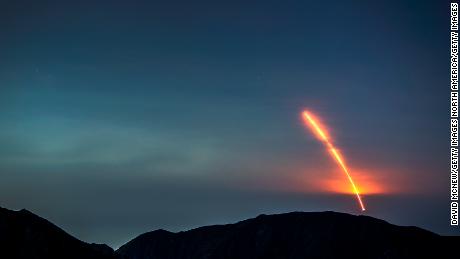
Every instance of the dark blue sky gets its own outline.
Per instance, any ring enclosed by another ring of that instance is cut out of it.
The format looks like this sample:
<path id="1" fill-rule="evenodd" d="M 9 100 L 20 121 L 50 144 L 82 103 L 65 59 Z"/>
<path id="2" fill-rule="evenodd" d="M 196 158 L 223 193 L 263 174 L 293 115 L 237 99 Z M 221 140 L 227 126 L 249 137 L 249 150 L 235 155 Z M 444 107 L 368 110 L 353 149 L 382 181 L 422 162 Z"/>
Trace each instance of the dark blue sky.
<path id="1" fill-rule="evenodd" d="M 368 180 L 380 192 L 364 194 L 369 215 L 405 225 L 417 225 L 442 234 L 458 234 L 449 224 L 448 146 L 449 76 L 449 6 L 447 1 L 326 1 L 75 1 L 2 1 L 0 7 L 0 205 L 11 208 L 27 208 L 51 220 L 78 237 L 91 242 L 106 242 L 116 247 L 140 233 L 157 228 L 180 230 L 205 224 L 226 223 L 265 213 L 326 210 L 359 213 L 353 196 L 330 192 L 321 181 L 342 176 L 321 145 L 303 126 L 299 114 L 305 107 L 315 111 L 331 129 L 335 141 L 361 184 Z"/>

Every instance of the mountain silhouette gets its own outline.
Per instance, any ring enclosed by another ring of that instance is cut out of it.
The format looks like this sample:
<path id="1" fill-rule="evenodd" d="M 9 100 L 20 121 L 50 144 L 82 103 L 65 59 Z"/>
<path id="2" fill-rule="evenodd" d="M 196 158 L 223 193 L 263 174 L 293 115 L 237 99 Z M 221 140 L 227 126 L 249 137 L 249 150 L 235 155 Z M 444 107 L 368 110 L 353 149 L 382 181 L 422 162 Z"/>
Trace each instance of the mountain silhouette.
<path id="1" fill-rule="evenodd" d="M 174 233 L 163 230 L 152 231 L 141 235 L 119 248 L 117 253 L 131 259 L 169 259 L 204 258 L 208 259 L 237 258 L 241 259 L 250 258 L 361 258 L 441 258 L 444 238 L 431 232 L 415 227 L 404 227 L 393 225 L 381 220 L 366 216 L 355 216 L 343 213 L 329 212 L 294 212 L 278 215 L 263 215 L 233 224 L 202 227 L 184 232 Z"/>
<path id="2" fill-rule="evenodd" d="M 46 220 L 24 209 L 19 211 L 13 211 L 0 207 L 0 258 L 9 259 L 27 259 L 58 259 L 84 259 L 109 259 L 116 258 L 113 249 L 106 245 L 96 244 L 88 244 L 73 237 L 58 227 Z"/>
<path id="3" fill-rule="evenodd" d="M 55 258 L 84 259 L 185 259 L 189 258 L 210 259 L 233 259 L 258 258 L 262 259 L 291 258 L 456 258 L 451 251 L 458 243 L 458 238 L 444 237 L 417 227 L 407 227 L 397 226 L 369 216 L 357 216 L 334 212 L 296 212 L 273 215 L 263 215 L 233 224 L 208 226 L 175 233 L 164 230 L 156 230 L 138 236 L 115 251 L 106 245 L 88 244 L 73 237 L 48 221 L 26 210 L 14 211 L 0 207 L 0 258 L 11 259 L 51 259 Z"/>

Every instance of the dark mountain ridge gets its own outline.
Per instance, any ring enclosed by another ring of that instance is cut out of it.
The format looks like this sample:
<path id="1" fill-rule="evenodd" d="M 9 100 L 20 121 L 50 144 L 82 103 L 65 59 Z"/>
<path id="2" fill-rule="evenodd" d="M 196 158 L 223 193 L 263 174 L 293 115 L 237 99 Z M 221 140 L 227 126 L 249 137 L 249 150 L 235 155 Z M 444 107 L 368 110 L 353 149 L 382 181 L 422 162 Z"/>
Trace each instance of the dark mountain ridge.
<path id="1" fill-rule="evenodd" d="M 103 259 L 107 259 L 116 258 L 113 249 L 104 244 L 89 244 L 79 240 L 64 231 L 48 221 L 24 209 L 19 211 L 13 211 L 0 207 L 0 258 L 10 259 L 17 258 L 25 258 L 30 259 L 35 258 L 39 259 L 44 258 L 62 258 L 75 259 L 80 258 L 94 259 L 98 258 Z"/>
<path id="2" fill-rule="evenodd" d="M 263 215 L 233 224 L 201 227 L 196 229 L 176 233 L 160 230 L 149 232 L 141 235 L 119 248 L 116 252 L 131 259 L 169 258 L 272 258 L 422 258 L 422 256 L 434 256 L 440 259 L 441 236 L 417 227 L 403 227 L 390 224 L 384 221 L 367 216 L 355 216 L 347 214 L 334 212 L 293 212 L 284 214 L 272 215 Z"/>
<path id="3" fill-rule="evenodd" d="M 261 215 L 255 218 L 244 220 L 234 224 L 207 226 L 175 233 L 160 229 L 143 234 L 135 238 L 115 251 L 106 245 L 88 244 L 73 237 L 48 221 L 26 210 L 16 211 L 0 208 L 0 258 L 37 258 L 56 258 L 147 259 L 172 259 L 201 258 L 205 259 L 224 258 L 264 258 L 268 259 L 281 258 L 449 258 L 449 253 L 460 239 L 454 238 L 442 237 L 434 233 L 415 227 L 396 226 L 381 220 L 367 216 L 357 216 L 334 212 L 295 212 L 273 215 Z"/>

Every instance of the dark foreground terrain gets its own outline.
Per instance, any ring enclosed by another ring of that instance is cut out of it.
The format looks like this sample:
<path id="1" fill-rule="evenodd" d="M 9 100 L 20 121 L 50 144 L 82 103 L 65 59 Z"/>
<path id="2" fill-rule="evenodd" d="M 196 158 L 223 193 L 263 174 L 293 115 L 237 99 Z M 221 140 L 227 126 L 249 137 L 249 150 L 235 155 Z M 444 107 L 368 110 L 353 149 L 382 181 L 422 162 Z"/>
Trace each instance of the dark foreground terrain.
<path id="1" fill-rule="evenodd" d="M 404 227 L 393 225 L 381 220 L 366 216 L 357 216 L 333 212 L 297 212 L 275 215 L 263 215 L 233 224 L 208 226 L 182 232 L 174 233 L 163 230 L 157 230 L 140 235 L 115 251 L 105 245 L 89 244 L 72 237 L 56 226 L 26 210 L 14 211 L 0 208 L 0 258 L 71 258 L 103 258 L 145 259 L 222 258 L 234 259 L 255 258 L 456 258 L 447 254 L 449 250 L 458 245 L 459 238 L 444 237 L 416 227 Z"/>
<path id="2" fill-rule="evenodd" d="M 4 259 L 17 258 L 32 259 L 59 258 L 66 259 L 64 258 L 72 259 L 83 258 L 94 259 L 98 258 L 105 259 L 116 258 L 113 249 L 106 245 L 90 244 L 81 241 L 73 237 L 48 221 L 26 210 L 14 211 L 6 209 L 0 207 L 0 258 Z"/>

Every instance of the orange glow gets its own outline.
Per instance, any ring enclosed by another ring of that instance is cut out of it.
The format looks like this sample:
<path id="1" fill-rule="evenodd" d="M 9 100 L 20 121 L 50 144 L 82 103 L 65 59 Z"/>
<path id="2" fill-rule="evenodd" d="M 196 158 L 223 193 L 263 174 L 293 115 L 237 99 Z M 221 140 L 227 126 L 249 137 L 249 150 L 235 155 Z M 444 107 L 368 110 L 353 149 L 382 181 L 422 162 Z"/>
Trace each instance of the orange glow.
<path id="1" fill-rule="evenodd" d="M 344 160 L 339 152 L 333 145 L 329 139 L 325 132 L 326 132 L 318 121 L 318 120 L 313 117 L 308 111 L 303 111 L 303 117 L 305 122 L 320 140 L 324 142 L 329 151 L 331 155 L 346 175 L 356 196 L 362 211 L 365 211 L 365 207 L 363 203 L 361 198 L 360 193 L 352 178 L 346 165 L 345 164 Z"/>
<path id="2" fill-rule="evenodd" d="M 353 170 L 353 179 L 359 182 L 359 190 L 361 195 L 375 195 L 384 194 L 397 191 L 395 189 L 391 189 L 387 186 L 381 183 L 385 181 L 389 182 L 389 179 L 380 179 L 377 183 L 376 179 L 370 178 L 367 170 L 361 171 Z M 315 186 L 320 186 L 324 191 L 345 194 L 356 194 L 353 188 L 347 180 L 345 174 L 344 177 L 329 177 L 326 179 L 322 179 L 316 180 Z"/>

